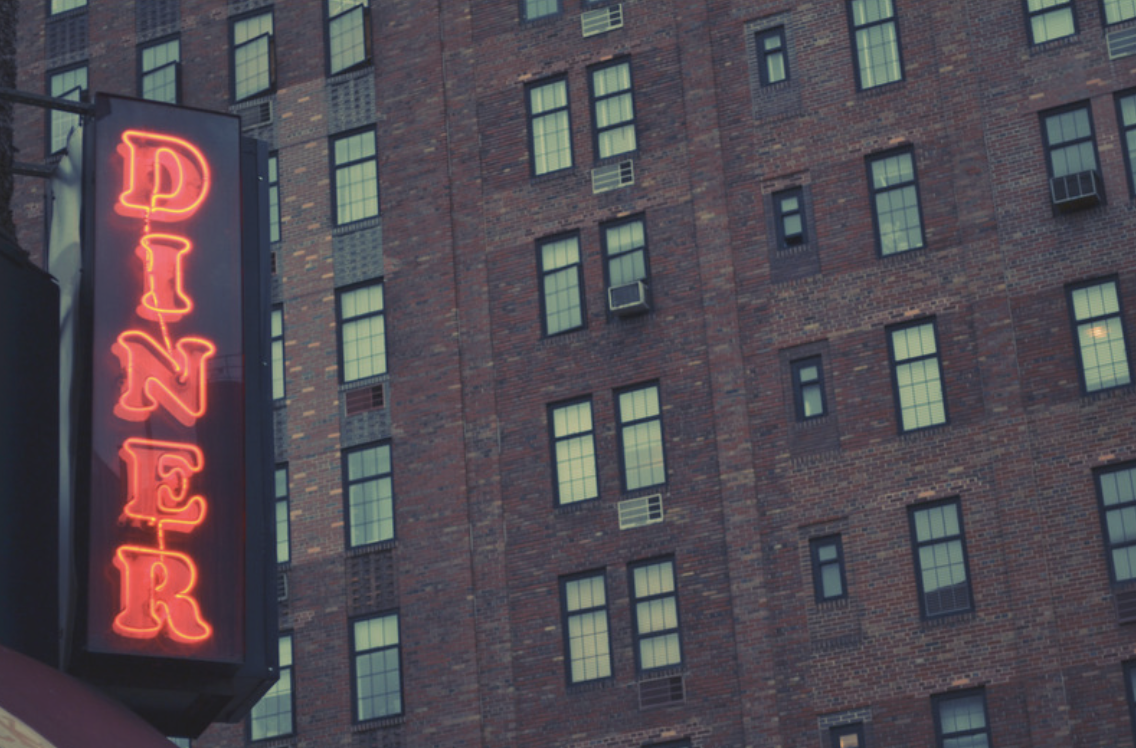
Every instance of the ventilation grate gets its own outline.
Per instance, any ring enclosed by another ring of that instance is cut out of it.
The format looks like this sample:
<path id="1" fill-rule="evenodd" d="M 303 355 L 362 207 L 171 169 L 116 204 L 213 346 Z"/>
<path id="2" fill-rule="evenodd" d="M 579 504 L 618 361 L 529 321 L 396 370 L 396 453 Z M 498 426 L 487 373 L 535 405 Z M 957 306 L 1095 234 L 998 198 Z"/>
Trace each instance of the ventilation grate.
<path id="1" fill-rule="evenodd" d="M 385 394 L 383 384 L 347 391 L 345 395 L 345 406 L 347 415 L 352 415 L 364 412 L 385 408 Z"/>
<path id="2" fill-rule="evenodd" d="M 1109 55 L 1110 59 L 1115 59 L 1136 54 L 1136 27 L 1128 27 L 1111 32 L 1106 35 Z"/>
<path id="3" fill-rule="evenodd" d="M 246 131 L 271 124 L 273 121 L 273 105 L 271 100 L 266 100 L 257 102 L 251 106 L 242 107 L 235 112 L 239 117 L 242 131 Z"/>
<path id="4" fill-rule="evenodd" d="M 608 7 L 585 12 L 581 16 L 582 37 L 588 37 L 604 33 L 624 27 L 623 4 L 618 4 Z"/>
<path id="5" fill-rule="evenodd" d="M 621 501 L 618 505 L 619 521 L 619 526 L 621 530 L 636 528 L 665 521 L 661 494 L 655 494 Z"/>
<path id="6" fill-rule="evenodd" d="M 1094 169 L 1052 178 L 1050 182 L 1052 203 L 1059 211 L 1070 211 L 1093 206 L 1099 204 L 1101 200 L 1099 177 Z"/>
<path id="7" fill-rule="evenodd" d="M 282 571 L 277 573 L 277 601 L 282 602 L 288 600 L 289 594 L 288 576 L 287 572 Z"/>
<path id="8" fill-rule="evenodd" d="M 683 702 L 685 697 L 683 678 L 681 675 L 639 682 L 640 709 L 645 709 Z"/>
<path id="9" fill-rule="evenodd" d="M 1131 623 L 1136 623 L 1136 588 L 1118 591 L 1115 595 L 1118 623 L 1124 624 Z"/>
<path id="10" fill-rule="evenodd" d="M 594 168 L 592 172 L 592 181 L 593 195 L 631 185 L 635 182 L 633 161 L 629 160 Z"/>

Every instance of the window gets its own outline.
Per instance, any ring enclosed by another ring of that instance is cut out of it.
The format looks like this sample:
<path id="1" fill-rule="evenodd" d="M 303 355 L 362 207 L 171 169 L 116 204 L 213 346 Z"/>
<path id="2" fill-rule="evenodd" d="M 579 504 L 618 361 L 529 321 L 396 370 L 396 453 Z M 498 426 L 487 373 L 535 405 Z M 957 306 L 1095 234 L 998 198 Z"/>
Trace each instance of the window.
<path id="1" fill-rule="evenodd" d="M 289 563 L 290 559 L 290 513 L 288 483 L 288 469 L 286 465 L 276 467 L 274 475 L 276 554 L 277 564 Z"/>
<path id="2" fill-rule="evenodd" d="M 1113 24 L 1136 18 L 1136 0 L 1103 0 L 1105 19 L 1105 24 Z"/>
<path id="3" fill-rule="evenodd" d="M 49 74 L 50 95 L 73 101 L 80 101 L 86 93 L 88 84 L 88 67 L 85 65 Z M 72 129 L 80 125 L 80 115 L 72 113 L 52 110 L 50 114 L 50 153 L 54 154 L 66 150 L 68 137 Z"/>
<path id="4" fill-rule="evenodd" d="M 913 153 L 910 149 L 870 158 L 868 162 L 878 249 L 881 255 L 885 256 L 923 247 L 924 243 Z"/>
<path id="5" fill-rule="evenodd" d="M 634 609 L 634 634 L 637 660 L 640 671 L 646 671 L 658 668 L 681 665 L 682 659 L 674 565 L 673 559 L 664 559 L 633 565 L 630 569 Z"/>
<path id="6" fill-rule="evenodd" d="M 1032 44 L 1039 44 L 1072 35 L 1076 33 L 1076 27 L 1072 0 L 1027 0 L 1027 13 L 1031 39 Z"/>
<path id="7" fill-rule="evenodd" d="M 50 14 L 54 15 L 78 8 L 87 6 L 87 0 L 51 0 L 50 5 Z"/>
<path id="8" fill-rule="evenodd" d="M 593 69 L 591 75 L 594 124 L 596 136 L 596 158 L 600 159 L 635 151 L 637 147 L 630 64 L 627 60 Z"/>
<path id="9" fill-rule="evenodd" d="M 778 27 L 758 32 L 755 37 L 758 57 L 759 76 L 762 87 L 788 80 L 789 75 L 784 28 Z"/>
<path id="10" fill-rule="evenodd" d="M 941 695 L 933 698 L 937 744 L 938 748 L 990 748 L 990 732 L 987 720 L 985 697 L 983 692 L 968 691 L 962 693 Z"/>
<path id="11" fill-rule="evenodd" d="M 854 37 L 858 87 L 863 90 L 900 80 L 902 76 L 897 24 L 892 0 L 850 0 L 848 8 Z"/>
<path id="12" fill-rule="evenodd" d="M 772 194 L 772 198 L 775 216 L 779 248 L 786 249 L 803 244 L 807 242 L 805 227 L 803 190 L 799 188 L 793 188 Z"/>
<path id="13" fill-rule="evenodd" d="M 172 744 L 178 748 L 191 748 L 191 739 L 183 737 L 166 737 Z"/>
<path id="14" fill-rule="evenodd" d="M 530 133 L 533 158 L 533 174 L 540 175 L 572 167 L 572 154 L 567 82 L 564 78 L 532 86 L 528 90 L 528 101 L 530 121 Z"/>
<path id="15" fill-rule="evenodd" d="M 659 391 L 658 385 L 649 385 L 617 393 L 617 403 L 623 472 L 624 490 L 629 491 L 666 483 L 666 476 Z"/>
<path id="16" fill-rule="evenodd" d="M 399 621 L 397 612 L 353 622 L 352 640 L 355 701 L 354 718 L 359 721 L 399 715 L 403 713 L 400 656 Z"/>
<path id="17" fill-rule="evenodd" d="M 368 0 L 327 0 L 328 19 L 329 73 L 334 74 L 347 70 L 367 62 L 371 56 L 370 9 Z"/>
<path id="18" fill-rule="evenodd" d="M 293 730 L 292 668 L 293 664 L 292 635 L 281 635 L 279 639 L 279 678 L 252 709 L 249 714 L 250 739 L 256 741 L 291 734 Z"/>
<path id="19" fill-rule="evenodd" d="M 390 444 L 380 444 L 344 451 L 344 483 L 347 495 L 349 547 L 356 547 L 393 539 L 395 534 L 393 508 L 393 494 Z"/>
<path id="20" fill-rule="evenodd" d="M 281 231 L 279 177 L 278 154 L 271 154 L 268 159 L 269 219 L 269 241 L 275 243 L 281 241 Z"/>
<path id="21" fill-rule="evenodd" d="M 531 20 L 556 15 L 560 13 L 560 0 L 521 0 L 522 4 L 523 14 L 525 20 Z"/>
<path id="22" fill-rule="evenodd" d="M 1069 301 L 1076 337 L 1083 391 L 1089 393 L 1105 390 L 1130 384 L 1131 380 L 1118 289 L 1116 280 L 1096 281 L 1069 289 Z"/>
<path id="23" fill-rule="evenodd" d="M 604 572 L 600 571 L 583 576 L 562 580 L 561 587 L 565 626 L 566 660 L 568 664 L 568 679 L 571 684 L 606 678 L 612 675 L 605 580 Z"/>
<path id="24" fill-rule="evenodd" d="M 1128 466 L 1096 472 L 1096 479 L 1109 558 L 1110 573 L 1113 582 L 1120 583 L 1136 579 L 1136 467 Z"/>
<path id="25" fill-rule="evenodd" d="M 1123 138 L 1128 181 L 1130 195 L 1136 196 L 1136 93 L 1129 93 L 1117 97 L 1118 118 Z M 1136 0 L 1131 1 L 1136 4 Z"/>
<path id="26" fill-rule="evenodd" d="M 815 599 L 818 603 L 847 597 L 841 536 L 839 534 L 810 540 L 810 553 L 814 584 Z"/>
<path id="27" fill-rule="evenodd" d="M 275 305 L 271 311 L 271 339 L 272 398 L 279 401 L 285 397 L 285 370 L 284 347 L 283 308 Z"/>
<path id="28" fill-rule="evenodd" d="M 945 423 L 947 419 L 946 405 L 942 385 L 934 321 L 923 321 L 901 327 L 888 329 L 892 361 L 893 379 L 900 416 L 900 430 L 904 432 L 925 428 Z"/>
<path id="29" fill-rule="evenodd" d="M 1048 165 L 1051 177 L 1057 177 L 1097 170 L 1095 141 L 1090 110 L 1086 103 L 1069 109 L 1043 114 L 1043 131 L 1048 159 Z"/>
<path id="30" fill-rule="evenodd" d="M 598 497 L 598 485 L 595 452 L 594 427 L 590 399 L 577 402 L 555 406 L 550 409 L 552 432 L 557 503 L 562 505 Z"/>
<path id="31" fill-rule="evenodd" d="M 332 138 L 332 151 L 335 186 L 334 198 L 337 225 L 342 225 L 380 215 L 379 200 L 376 137 L 373 129 Z"/>
<path id="32" fill-rule="evenodd" d="M 830 732 L 831 738 L 831 748 L 866 748 L 867 744 L 864 739 L 864 731 L 862 722 L 854 724 L 838 726 L 832 728 Z"/>
<path id="33" fill-rule="evenodd" d="M 179 39 L 172 39 L 145 46 L 140 49 L 140 92 L 143 99 L 174 104 L 178 103 L 179 97 L 180 45 Z"/>
<path id="34" fill-rule="evenodd" d="M 583 280 L 578 237 L 573 235 L 540 242 L 538 249 L 541 274 L 544 333 L 549 336 L 584 327 Z"/>
<path id="35" fill-rule="evenodd" d="M 1136 733 L 1136 661 L 1129 661 L 1124 664 L 1125 689 L 1129 708 L 1129 715 L 1132 728 Z"/>
<path id="36" fill-rule="evenodd" d="M 648 276 L 647 250 L 645 232 L 645 222 L 641 217 L 603 225 L 601 229 L 606 258 L 606 269 L 609 286 L 613 287 L 647 280 Z"/>
<path id="37" fill-rule="evenodd" d="M 790 366 L 792 377 L 795 409 L 797 420 L 802 421 L 823 416 L 826 412 L 825 403 L 823 373 L 821 357 L 816 356 L 792 362 Z"/>
<path id="38" fill-rule="evenodd" d="M 386 355 L 383 284 L 378 282 L 338 292 L 342 382 L 348 383 L 383 374 L 387 372 Z"/>
<path id="39" fill-rule="evenodd" d="M 911 508 L 910 519 L 915 548 L 917 580 L 920 593 L 920 604 L 922 615 L 927 618 L 967 611 L 972 608 L 959 500 L 955 499 L 933 505 Z"/>
<path id="40" fill-rule="evenodd" d="M 275 67 L 273 25 L 273 16 L 271 12 L 265 12 L 234 21 L 232 28 L 233 92 L 234 100 L 239 101 L 270 91 L 275 85 Z"/>

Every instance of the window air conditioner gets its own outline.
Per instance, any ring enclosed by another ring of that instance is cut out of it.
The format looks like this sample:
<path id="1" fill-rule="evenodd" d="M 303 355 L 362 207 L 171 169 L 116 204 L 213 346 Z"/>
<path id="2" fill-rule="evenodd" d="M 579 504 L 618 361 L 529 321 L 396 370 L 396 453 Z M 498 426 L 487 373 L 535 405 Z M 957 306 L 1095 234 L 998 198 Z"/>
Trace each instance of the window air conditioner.
<path id="1" fill-rule="evenodd" d="M 604 33 L 623 27 L 623 18 L 622 3 L 608 7 L 585 12 L 581 16 L 582 37 L 587 37 Z"/>
<path id="2" fill-rule="evenodd" d="M 633 161 L 628 160 L 593 168 L 592 173 L 592 182 L 593 194 L 597 194 L 626 186 L 633 185 L 635 182 Z"/>
<path id="3" fill-rule="evenodd" d="M 621 316 L 627 316 L 641 313 L 649 310 L 648 297 L 647 298 L 648 289 L 644 281 L 636 281 L 632 283 L 609 287 L 608 291 L 609 311 Z"/>
<path id="4" fill-rule="evenodd" d="M 1102 187 L 1099 177 L 1095 169 L 1051 178 L 1050 183 L 1052 203 L 1059 211 L 1072 211 L 1094 206 L 1102 202 Z"/>

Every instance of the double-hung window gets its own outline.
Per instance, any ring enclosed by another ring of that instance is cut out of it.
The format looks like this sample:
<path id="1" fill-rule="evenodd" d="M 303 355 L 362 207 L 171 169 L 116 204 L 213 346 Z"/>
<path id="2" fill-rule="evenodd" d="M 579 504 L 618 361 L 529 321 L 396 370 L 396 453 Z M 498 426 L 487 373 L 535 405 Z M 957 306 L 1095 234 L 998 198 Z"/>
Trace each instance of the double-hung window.
<path id="1" fill-rule="evenodd" d="M 328 30 L 329 72 L 335 74 L 355 67 L 368 61 L 371 56 L 371 41 L 369 0 L 327 0 Z"/>
<path id="2" fill-rule="evenodd" d="M 275 64 L 273 26 L 273 16 L 271 10 L 235 20 L 232 26 L 232 75 L 234 100 L 239 101 L 270 91 L 275 86 Z"/>
<path id="3" fill-rule="evenodd" d="M 611 677 L 612 672 L 605 575 L 600 571 L 561 580 L 561 586 L 568 679 L 571 684 Z"/>
<path id="4" fill-rule="evenodd" d="M 968 611 L 972 605 L 960 504 L 956 498 L 948 501 L 915 507 L 910 510 L 910 521 L 913 540 L 920 606 L 923 617 L 928 618 Z"/>
<path id="5" fill-rule="evenodd" d="M 601 228 L 606 260 L 606 269 L 609 287 L 614 287 L 648 280 L 648 268 L 647 245 L 644 219 L 639 217 L 614 223 L 604 224 Z"/>
<path id="6" fill-rule="evenodd" d="M 560 0 L 521 0 L 523 17 L 526 20 L 534 20 L 540 18 L 557 15 L 560 13 Z"/>
<path id="7" fill-rule="evenodd" d="M 540 266 L 544 335 L 549 336 L 584 327 L 583 277 L 578 236 L 570 235 L 541 241 L 538 245 L 538 258 Z"/>
<path id="8" fill-rule="evenodd" d="M 759 77 L 762 87 L 785 81 L 789 78 L 788 60 L 784 27 L 777 27 L 758 32 L 755 37 L 758 59 Z"/>
<path id="9" fill-rule="evenodd" d="M 292 681 L 293 659 L 292 635 L 287 634 L 279 636 L 279 679 L 264 695 L 252 709 L 249 714 L 250 739 L 254 741 L 288 735 L 293 732 L 293 686 Z"/>
<path id="10" fill-rule="evenodd" d="M 1136 578 L 1136 467 L 1128 466 L 1098 471 L 1095 475 L 1108 551 L 1110 574 L 1114 583 L 1128 582 Z"/>
<path id="11" fill-rule="evenodd" d="M 385 324 L 383 283 L 375 282 L 338 292 L 341 371 L 342 382 L 347 383 L 386 373 L 387 369 L 386 356 Z"/>
<path id="12" fill-rule="evenodd" d="M 868 161 L 868 167 L 873 206 L 873 214 L 879 253 L 884 256 L 924 247 L 924 240 L 913 150 L 904 150 L 872 157 Z"/>
<path id="13" fill-rule="evenodd" d="M 1131 377 L 1117 280 L 1111 279 L 1070 287 L 1069 292 L 1069 303 L 1077 345 L 1083 391 L 1091 393 L 1131 384 Z"/>
<path id="14" fill-rule="evenodd" d="M 357 547 L 393 539 L 395 535 L 391 457 L 390 445 L 384 443 L 344 451 L 344 483 L 347 503 L 349 547 Z"/>
<path id="15" fill-rule="evenodd" d="M 644 671 L 673 666 L 682 665 L 682 653 L 679 629 L 679 618 L 674 559 L 666 558 L 632 565 L 630 569 L 636 654 L 639 670 Z"/>
<path id="16" fill-rule="evenodd" d="M 399 617 L 396 612 L 354 621 L 352 625 L 352 662 L 354 689 L 354 719 L 359 722 L 367 720 L 400 715 L 403 710 L 400 653 Z"/>
<path id="17" fill-rule="evenodd" d="M 271 310 L 271 335 L 270 339 L 271 347 L 271 359 L 272 393 L 273 400 L 282 400 L 286 395 L 285 380 L 284 340 L 283 317 L 283 309 L 278 305 Z"/>
<path id="18" fill-rule="evenodd" d="M 938 748 L 990 748 L 990 730 L 987 718 L 985 695 L 983 691 L 968 691 L 959 693 L 935 696 L 933 700 L 937 744 Z"/>
<path id="19" fill-rule="evenodd" d="M 1098 172 L 1094 131 L 1089 104 L 1081 104 L 1073 107 L 1042 114 L 1043 131 L 1048 159 L 1050 177 L 1057 178 L 1085 172 Z"/>
<path id="20" fill-rule="evenodd" d="M 840 534 L 810 540 L 810 552 L 814 586 L 815 599 L 817 603 L 845 598 L 847 594 L 845 577 L 843 547 Z"/>
<path id="21" fill-rule="evenodd" d="M 142 98 L 154 101 L 176 104 L 179 99 L 180 43 L 178 39 L 169 39 L 144 46 L 140 50 L 140 91 Z"/>
<path id="22" fill-rule="evenodd" d="M 271 154 L 268 158 L 268 181 L 269 203 L 269 241 L 275 243 L 281 241 L 280 224 L 279 164 L 277 154 Z"/>
<path id="23" fill-rule="evenodd" d="M 903 75 L 895 10 L 892 0 L 850 0 L 848 7 L 854 40 L 858 87 L 863 90 L 900 80 Z"/>
<path id="24" fill-rule="evenodd" d="M 278 564 L 288 563 L 290 559 L 290 511 L 288 485 L 288 468 L 286 464 L 275 467 L 274 478 L 275 526 L 276 538 L 276 559 Z"/>
<path id="25" fill-rule="evenodd" d="M 661 408 L 658 386 L 653 384 L 622 391 L 617 394 L 617 406 L 623 473 L 624 490 L 629 491 L 664 484 L 666 476 Z"/>
<path id="26" fill-rule="evenodd" d="M 570 119 L 568 105 L 568 84 L 566 79 L 560 78 L 533 85 L 527 89 L 533 174 L 540 175 L 572 167 L 572 152 Z"/>
<path id="27" fill-rule="evenodd" d="M 1027 0 L 1027 21 L 1029 25 L 1031 43 L 1035 45 L 1073 35 L 1077 32 L 1073 4 L 1072 0 Z"/>
<path id="28" fill-rule="evenodd" d="M 380 212 L 376 136 L 373 128 L 332 138 L 332 155 L 335 184 L 334 199 L 337 226 L 377 216 Z"/>
<path id="29" fill-rule="evenodd" d="M 557 503 L 563 505 L 598 497 L 598 484 L 591 400 L 582 400 L 575 402 L 552 406 L 550 409 Z"/>
<path id="30" fill-rule="evenodd" d="M 807 236 L 805 226 L 804 203 L 804 196 L 803 189 L 798 187 L 777 192 L 772 195 L 772 200 L 775 216 L 778 244 L 780 249 L 789 249 L 807 242 Z"/>
<path id="31" fill-rule="evenodd" d="M 792 378 L 795 412 L 798 421 L 806 421 L 813 418 L 824 416 L 826 412 L 822 360 L 820 356 L 815 356 L 791 362 L 790 368 Z"/>
<path id="32" fill-rule="evenodd" d="M 596 143 L 596 159 L 602 159 L 636 150 L 637 144 L 630 61 L 624 60 L 591 69 L 590 75 Z"/>
<path id="33" fill-rule="evenodd" d="M 84 65 L 65 70 L 49 73 L 50 96 L 79 102 L 87 90 L 88 82 L 88 67 Z M 67 146 L 68 137 L 72 129 L 80 124 L 80 116 L 74 113 L 52 110 L 50 114 L 50 153 L 62 152 Z"/>
<path id="34" fill-rule="evenodd" d="M 893 380 L 900 418 L 900 431 L 906 432 L 947 423 L 947 411 L 942 382 L 935 323 L 928 320 L 889 329 L 889 341 L 891 354 Z"/>
<path id="35" fill-rule="evenodd" d="M 1113 24 L 1136 18 L 1136 0 L 1103 0 L 1103 4 L 1106 24 Z"/>

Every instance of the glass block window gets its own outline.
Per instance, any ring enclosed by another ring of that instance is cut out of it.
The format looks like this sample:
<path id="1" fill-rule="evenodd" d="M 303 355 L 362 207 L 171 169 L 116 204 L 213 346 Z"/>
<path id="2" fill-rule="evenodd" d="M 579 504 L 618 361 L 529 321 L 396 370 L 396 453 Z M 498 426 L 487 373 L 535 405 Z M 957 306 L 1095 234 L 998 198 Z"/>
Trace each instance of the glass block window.
<path id="1" fill-rule="evenodd" d="M 578 237 L 573 235 L 542 241 L 538 247 L 541 277 L 544 334 L 549 336 L 584 327 L 583 277 Z"/>
<path id="2" fill-rule="evenodd" d="M 386 373 L 387 369 L 386 353 L 383 283 L 378 282 L 338 292 L 342 382 L 347 383 Z"/>
<path id="3" fill-rule="evenodd" d="M 601 571 L 584 576 L 562 580 L 561 588 L 565 627 L 566 655 L 569 683 L 578 683 L 610 677 L 612 673 L 605 577 Z"/>
<path id="4" fill-rule="evenodd" d="M 293 693 L 292 674 L 293 668 L 292 635 L 282 635 L 279 639 L 279 658 L 280 668 L 279 679 L 265 694 L 249 713 L 250 739 L 256 741 L 291 734 L 293 730 Z"/>
<path id="5" fill-rule="evenodd" d="M 50 95 L 73 101 L 80 101 L 86 92 L 88 84 L 88 69 L 85 65 L 49 74 Z M 80 115 L 59 111 L 51 111 L 49 115 L 50 119 L 50 153 L 57 153 L 66 149 L 70 131 L 80 125 Z"/>
<path id="6" fill-rule="evenodd" d="M 142 99 L 174 104 L 178 103 L 180 58 L 180 41 L 175 39 L 155 43 L 141 48 L 141 71 L 140 82 Z"/>
<path id="7" fill-rule="evenodd" d="M 337 226 L 380 215 L 376 138 L 374 129 L 332 138 L 332 149 L 335 190 L 334 194 Z"/>
<path id="8" fill-rule="evenodd" d="M 1076 33 L 1076 25 L 1072 0 L 1027 0 L 1027 13 L 1031 39 L 1032 44 L 1039 44 L 1072 35 Z"/>
<path id="9" fill-rule="evenodd" d="M 972 606 L 960 505 L 957 499 L 933 505 L 912 508 L 910 512 L 911 525 L 916 556 L 916 568 L 922 615 L 928 618 L 971 610 Z"/>
<path id="10" fill-rule="evenodd" d="M 568 106 L 568 85 L 564 78 L 531 86 L 528 90 L 528 100 L 530 123 L 530 133 L 534 176 L 572 167 L 572 153 L 570 120 Z"/>
<path id="11" fill-rule="evenodd" d="M 270 11 L 234 21 L 232 27 L 233 87 L 235 100 L 239 101 L 271 90 L 275 83 L 274 74 L 273 16 Z"/>
<path id="12" fill-rule="evenodd" d="M 1136 579 L 1136 467 L 1126 466 L 1120 468 L 1097 471 L 1096 478 L 1112 581 L 1118 583 Z"/>
<path id="13" fill-rule="evenodd" d="M 394 538 L 393 492 L 390 444 L 380 444 L 344 451 L 345 491 L 347 496 L 349 547 L 355 547 L 385 541 Z"/>
<path id="14" fill-rule="evenodd" d="M 357 722 L 399 715 L 403 712 L 400 653 L 399 618 L 397 612 L 352 622 L 352 642 L 355 701 L 354 717 Z"/>
<path id="15" fill-rule="evenodd" d="M 947 422 L 947 415 L 934 322 L 925 321 L 889 330 L 889 336 L 892 359 L 893 378 L 899 410 L 901 431 L 906 432 L 938 425 Z"/>
<path id="16" fill-rule="evenodd" d="M 919 198 L 913 154 L 909 149 L 871 158 L 868 163 L 878 247 L 880 254 L 885 256 L 924 247 Z"/>
<path id="17" fill-rule="evenodd" d="M 557 504 L 567 504 L 598 497 L 598 484 L 595 449 L 594 427 L 591 400 L 586 400 L 550 407 Z"/>
<path id="18" fill-rule="evenodd" d="M 892 0 L 850 0 L 848 7 L 853 31 L 858 85 L 860 89 L 867 89 L 900 80 L 903 76 L 895 10 Z"/>
<path id="19" fill-rule="evenodd" d="M 637 143 L 630 63 L 622 61 L 591 70 L 593 109 L 596 138 L 596 157 L 600 159 L 637 150 Z"/>
<path id="20" fill-rule="evenodd" d="M 679 617 L 674 564 L 673 558 L 634 564 L 630 569 L 634 617 L 634 632 L 638 665 L 641 672 L 658 668 L 682 665 L 682 653 L 679 629 Z"/>
<path id="21" fill-rule="evenodd" d="M 1073 287 L 1068 291 L 1077 346 L 1083 390 L 1090 393 L 1127 385 L 1132 383 L 1117 283 L 1114 279 Z"/>
<path id="22" fill-rule="evenodd" d="M 275 513 L 276 553 L 277 564 L 289 563 L 290 559 L 290 513 L 288 483 L 288 469 L 286 465 L 276 467 L 274 474 Z"/>
<path id="23" fill-rule="evenodd" d="M 629 491 L 666 483 L 666 474 L 659 389 L 657 385 L 649 385 L 619 392 L 617 396 L 617 402 L 624 485 L 624 489 Z"/>
<path id="24" fill-rule="evenodd" d="M 370 35 L 369 0 L 328 0 L 328 29 L 329 69 L 332 74 L 344 71 L 366 62 L 370 57 Z"/>

